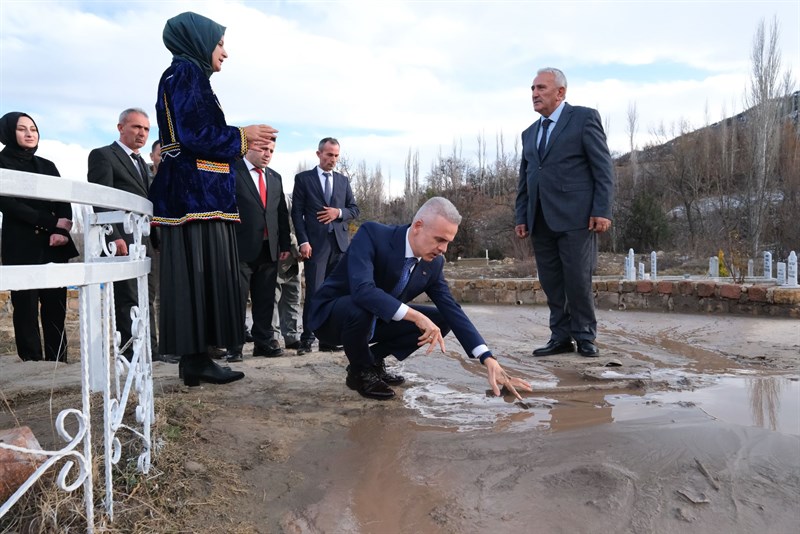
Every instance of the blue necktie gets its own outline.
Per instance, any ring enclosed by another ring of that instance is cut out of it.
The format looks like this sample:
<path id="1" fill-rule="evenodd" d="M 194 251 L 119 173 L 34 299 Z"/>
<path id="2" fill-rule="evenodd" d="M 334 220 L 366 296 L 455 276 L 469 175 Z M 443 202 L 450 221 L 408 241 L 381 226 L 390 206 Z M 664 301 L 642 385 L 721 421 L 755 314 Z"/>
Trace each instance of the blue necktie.
<path id="1" fill-rule="evenodd" d="M 410 257 L 405 259 L 400 278 L 391 293 L 395 298 L 399 298 L 409 281 L 412 267 L 417 263 L 417 257 Z"/>
<path id="2" fill-rule="evenodd" d="M 540 162 L 543 158 L 545 153 L 547 142 L 547 134 L 550 123 L 554 121 L 545 118 L 542 122 L 542 133 L 538 147 L 538 153 Z"/>
<path id="3" fill-rule="evenodd" d="M 327 172 L 322 173 L 325 178 L 324 198 L 327 206 L 330 206 L 332 191 L 331 174 Z"/>
<path id="4" fill-rule="evenodd" d="M 411 268 L 417 264 L 417 258 L 413 257 L 405 259 L 401 275 L 397 283 L 390 293 L 394 298 L 399 298 L 409 281 L 412 272 Z M 372 322 L 369 338 L 371 340 L 374 336 L 377 320 L 375 317 Z"/>

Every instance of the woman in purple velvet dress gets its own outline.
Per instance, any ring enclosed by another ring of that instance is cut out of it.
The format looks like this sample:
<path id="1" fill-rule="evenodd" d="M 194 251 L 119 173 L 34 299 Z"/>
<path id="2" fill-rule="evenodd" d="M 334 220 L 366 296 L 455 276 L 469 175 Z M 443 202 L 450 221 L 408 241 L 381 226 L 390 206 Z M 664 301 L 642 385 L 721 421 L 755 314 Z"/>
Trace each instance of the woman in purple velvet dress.
<path id="1" fill-rule="evenodd" d="M 200 381 L 215 383 L 229 383 L 245 375 L 217 365 L 206 352 L 209 346 L 234 346 L 243 344 L 244 330 L 238 276 L 238 258 L 234 225 L 239 222 L 232 163 L 243 156 L 248 146 L 261 145 L 274 138 L 277 130 L 265 125 L 237 127 L 227 125 L 223 112 L 209 82 L 211 74 L 219 71 L 227 55 L 224 48 L 224 27 L 200 15 L 188 11 L 168 20 L 163 33 L 164 43 L 173 55 L 173 62 L 161 77 L 156 105 L 162 160 L 150 190 L 154 214 L 152 222 L 160 227 L 160 353 L 181 355 L 181 370 L 186 386 L 198 385 Z"/>

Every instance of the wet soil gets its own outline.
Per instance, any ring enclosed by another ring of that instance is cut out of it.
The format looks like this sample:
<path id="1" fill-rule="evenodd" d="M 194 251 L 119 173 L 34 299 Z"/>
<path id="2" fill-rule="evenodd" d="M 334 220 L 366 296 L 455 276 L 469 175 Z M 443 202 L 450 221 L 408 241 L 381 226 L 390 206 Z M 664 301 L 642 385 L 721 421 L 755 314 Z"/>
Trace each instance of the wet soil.
<path id="1" fill-rule="evenodd" d="M 412 533 L 551 532 L 677 533 L 682 532 L 793 532 L 800 520 L 800 329 L 796 320 L 599 310 L 599 358 L 584 358 L 574 354 L 532 359 L 530 350 L 548 340 L 547 311 L 544 307 L 464 306 L 508 372 L 529 379 L 535 389 L 520 404 L 509 397 L 490 397 L 482 366 L 465 358 L 453 336 L 447 338 L 447 353 L 418 354 L 396 367 L 407 379 L 394 400 L 383 402 L 363 399 L 344 385 L 346 359 L 342 353 L 291 354 L 273 359 L 248 357 L 234 368 L 245 370 L 246 379 L 226 386 L 182 387 L 175 366 L 155 363 L 156 395 L 167 403 L 187 407 L 196 426 L 195 437 L 182 443 L 186 459 L 195 461 L 171 476 L 184 477 L 186 497 L 158 532 Z M 12 356 L 0 356 L 0 387 L 20 424 L 33 424 L 46 439 L 54 410 L 32 408 L 47 406 L 49 395 L 29 395 L 24 382 L 33 380 L 47 391 L 73 390 L 80 366 L 22 362 Z M 119 502 L 117 527 L 126 533 L 125 506 Z M 3 426 L 15 425 L 6 409 Z"/>

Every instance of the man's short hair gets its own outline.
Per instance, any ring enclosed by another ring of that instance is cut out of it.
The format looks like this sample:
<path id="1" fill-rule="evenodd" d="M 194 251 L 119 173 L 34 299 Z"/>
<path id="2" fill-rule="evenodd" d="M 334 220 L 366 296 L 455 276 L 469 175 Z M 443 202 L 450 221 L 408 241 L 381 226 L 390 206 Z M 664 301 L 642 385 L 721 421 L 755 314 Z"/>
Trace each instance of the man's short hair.
<path id="1" fill-rule="evenodd" d="M 137 113 L 142 115 L 149 119 L 148 115 L 143 109 L 139 108 L 129 108 L 120 113 L 118 124 L 123 124 L 126 122 L 127 118 L 130 114 Z"/>
<path id="2" fill-rule="evenodd" d="M 318 147 L 318 151 L 322 151 L 324 147 L 325 144 L 329 143 L 333 145 L 339 146 L 339 143 L 337 139 L 332 137 L 325 137 L 319 142 Z"/>
<path id="3" fill-rule="evenodd" d="M 419 220 L 426 222 L 430 222 L 435 216 L 441 216 L 449 222 L 458 225 L 462 222 L 462 217 L 455 206 L 447 199 L 443 197 L 432 197 L 421 206 L 416 213 L 413 219 L 412 224 Z"/>
<path id="4" fill-rule="evenodd" d="M 161 144 L 161 143 L 160 139 L 157 139 L 152 143 L 151 148 L 151 152 L 155 152 L 155 150 L 156 146 Z"/>
<path id="5" fill-rule="evenodd" d="M 567 81 L 566 77 L 562 71 L 556 68 L 547 67 L 538 70 L 536 75 L 546 74 L 552 74 L 557 87 L 562 87 L 567 88 Z"/>

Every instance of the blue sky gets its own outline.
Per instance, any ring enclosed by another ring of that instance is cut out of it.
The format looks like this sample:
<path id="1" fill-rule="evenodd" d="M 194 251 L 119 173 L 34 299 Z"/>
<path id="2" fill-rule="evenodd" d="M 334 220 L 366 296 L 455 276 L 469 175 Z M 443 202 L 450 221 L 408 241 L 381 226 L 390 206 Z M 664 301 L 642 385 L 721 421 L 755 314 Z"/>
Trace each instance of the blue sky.
<path id="1" fill-rule="evenodd" d="M 364 160 L 371 169 L 380 165 L 393 197 L 402 192 L 404 162 L 409 149 L 419 150 L 422 176 L 438 152 L 450 153 L 454 141 L 460 143 L 462 156 L 476 160 L 478 134 L 484 135 L 491 152 L 500 133 L 509 149 L 537 115 L 532 110 L 529 87 L 538 67 L 553 66 L 563 69 L 569 81 L 567 102 L 597 107 L 607 123 L 610 148 L 623 153 L 627 148 L 627 108 L 635 102 L 640 117 L 636 145 L 644 146 L 661 123 L 668 130 L 683 120 L 696 127 L 742 110 L 749 72 L 752 41 L 759 19 L 779 18 L 783 65 L 800 74 L 800 1 L 686 2 L 502 2 L 275 2 L 267 1 L 161 2 L 109 1 L 59 2 L 4 0 L 0 5 L 0 114 L 17 109 L 35 116 L 42 136 L 39 154 L 54 161 L 64 177 L 85 179 L 88 151 L 117 139 L 116 118 L 128 106 L 153 111 L 158 80 L 171 59 L 160 38 L 167 18 L 190 9 L 225 24 L 228 59 L 211 81 L 231 124 L 267 123 L 281 130 L 272 167 L 284 176 L 284 187 L 291 189 L 297 166 L 313 167 L 317 140 L 328 135 L 340 138 L 343 154 L 354 163 Z"/>

